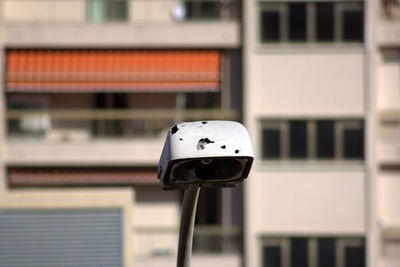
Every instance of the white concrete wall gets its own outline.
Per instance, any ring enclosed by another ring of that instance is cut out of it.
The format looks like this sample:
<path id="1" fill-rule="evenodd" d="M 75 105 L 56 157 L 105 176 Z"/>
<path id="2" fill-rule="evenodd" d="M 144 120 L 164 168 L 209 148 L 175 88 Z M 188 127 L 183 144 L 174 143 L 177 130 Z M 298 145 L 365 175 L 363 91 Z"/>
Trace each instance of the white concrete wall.
<path id="1" fill-rule="evenodd" d="M 140 258 L 153 256 L 159 254 L 175 255 L 177 251 L 178 235 L 180 216 L 180 210 L 179 191 L 163 191 L 160 187 L 156 187 L 141 187 L 136 190 L 137 194 L 136 195 L 135 208 L 133 217 L 135 218 L 134 225 L 136 232 L 135 238 L 135 243 L 138 244 L 135 248 L 135 255 Z"/>
<path id="2" fill-rule="evenodd" d="M 12 0 L 3 0 L 4 4 L 4 19 L 9 22 L 19 22 L 23 21 L 36 22 L 69 22 L 67 23 L 84 22 L 86 19 L 85 8 L 86 2 L 79 0 L 56 0 L 58 1 L 48 0 L 33 1 L 31 0 L 20 0 L 16 1 Z"/>
<path id="3" fill-rule="evenodd" d="M 44 24 L 39 27 L 33 23 L 17 24 L 7 24 L 5 28 L 4 37 L 5 43 L 10 46 L 49 47 L 59 46 L 75 48 L 78 47 L 99 47 L 112 46 L 113 48 L 128 47 L 151 47 L 180 48 L 184 47 L 205 48 L 214 48 L 218 47 L 235 48 L 240 47 L 240 26 L 238 22 L 234 21 L 228 21 L 220 22 L 202 22 L 150 24 L 145 27 L 139 23 L 135 24 L 122 23 L 112 24 Z"/>
<path id="4" fill-rule="evenodd" d="M 256 171 L 252 173 L 251 191 L 247 191 L 246 199 L 250 202 L 247 208 L 251 208 L 254 228 L 258 235 L 267 234 L 290 233 L 337 234 L 354 233 L 362 234 L 365 230 L 365 177 L 362 169 L 351 171 L 339 170 L 335 171 L 323 170 L 280 170 L 260 172 Z"/>
<path id="5" fill-rule="evenodd" d="M 364 57 L 362 53 L 303 53 L 299 51 L 291 53 L 254 53 L 248 56 L 251 63 L 247 68 L 248 82 L 246 90 L 250 90 L 248 102 L 252 107 L 247 111 L 256 116 L 329 116 L 333 115 L 342 116 L 362 116 L 364 109 L 364 78 L 363 71 Z"/>

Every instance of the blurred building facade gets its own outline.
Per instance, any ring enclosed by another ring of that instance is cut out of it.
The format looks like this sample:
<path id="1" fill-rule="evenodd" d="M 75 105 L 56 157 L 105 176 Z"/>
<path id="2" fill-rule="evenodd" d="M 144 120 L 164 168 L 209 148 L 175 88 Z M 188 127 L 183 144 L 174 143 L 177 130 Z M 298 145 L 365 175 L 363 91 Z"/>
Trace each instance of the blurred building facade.
<path id="1" fill-rule="evenodd" d="M 400 23 L 398 13 L 400 3 L 393 1 L 244 1 L 244 104 L 245 122 L 251 133 L 257 160 L 245 189 L 245 250 L 246 266 L 398 266 L 400 262 L 399 170 L 398 141 L 399 81 Z"/>
<path id="2" fill-rule="evenodd" d="M 99 215 L 110 223 L 92 228 L 123 232 L 125 241 L 106 239 L 98 241 L 117 245 L 109 249 L 117 254 L 102 254 L 113 266 L 121 252 L 125 258 L 118 264 L 138 266 L 174 266 L 180 213 L 181 192 L 160 190 L 156 176 L 158 160 L 168 127 L 177 122 L 191 120 L 224 119 L 243 121 L 250 131 L 256 158 L 250 177 L 245 182 L 244 189 L 203 189 L 199 201 L 194 246 L 193 266 L 249 266 L 277 267 L 302 266 L 319 267 L 398 266 L 400 262 L 400 170 L 399 164 L 400 100 L 400 24 L 399 3 L 395 1 L 272 1 L 198 0 L 184 1 L 162 0 L 4 0 L 0 2 L 1 86 L 0 169 L 1 187 L 7 196 L 2 202 L 0 217 L 9 222 L 0 232 L 12 241 L 13 233 L 27 227 L 23 224 L 9 234 L 7 228 L 22 218 L 31 218 L 28 224 L 50 227 L 65 219 L 77 224 Z M 108 196 L 116 209 L 104 202 L 102 206 L 86 199 L 79 205 L 61 205 L 75 191 L 80 199 L 82 187 L 96 197 L 99 190 L 114 190 Z M 21 265 L 21 261 L 42 254 L 34 251 L 23 255 L 0 253 L 0 266 Z M 105 248 L 100 246 L 95 252 L 87 249 L 73 257 L 91 263 Z M 43 242 L 43 247 L 52 246 L 51 238 L 66 238 L 56 235 L 27 240 L 19 236 L 21 243 Z M 26 213 L 33 208 L 26 199 L 41 199 L 53 203 Z M 95 240 L 98 233 L 84 230 L 88 234 L 72 241 Z M 15 206 L 7 204 L 11 198 L 22 203 Z M 50 257 L 38 262 L 50 264 L 55 259 Z M 125 201 L 132 197 L 130 213 Z M 60 246 L 59 251 L 76 252 Z M 118 189 L 126 199 L 118 199 Z M 125 191 L 128 187 L 135 193 L 130 195 Z"/>
<path id="3" fill-rule="evenodd" d="M 71 207 L 72 212 L 60 211 L 57 205 L 48 204 L 48 213 L 25 211 L 32 207 L 22 205 L 3 216 L 9 223 L 1 228 L 0 235 L 8 237 L 0 246 L 6 249 L 8 241 L 16 249 L 29 250 L 26 244 L 36 243 L 42 248 L 23 254 L 9 253 L 9 249 L 0 254 L 0 266 L 48 266 L 60 266 L 60 261 L 71 253 L 66 265 L 76 262 L 81 266 L 105 262 L 107 266 L 125 265 L 126 261 L 115 261 L 121 253 L 135 266 L 175 266 L 182 191 L 161 191 L 157 177 L 158 161 L 167 131 L 174 124 L 180 121 L 218 119 L 241 120 L 241 51 L 239 1 L 225 1 L 113 0 L 21 0 L 1 1 L 2 25 L 1 55 L 2 61 L 2 104 L 1 179 L 4 191 L 21 199 L 24 191 L 34 191 L 26 196 L 78 191 L 120 190 L 132 188 L 131 213 L 112 211 L 106 205 L 103 210 L 89 201 L 85 214 Z M 242 259 L 242 218 L 241 209 L 242 189 L 232 190 L 204 189 L 199 200 L 193 264 L 217 266 L 240 266 Z M 89 225 L 93 216 L 104 218 L 107 225 L 94 224 L 94 229 L 106 229 L 104 239 L 92 237 L 97 233 L 79 228 L 67 229 L 69 236 L 82 236 L 74 239 L 60 234 L 56 224 L 65 218 L 73 224 Z M 25 232 L 24 227 L 7 229 L 21 218 L 32 218 L 29 222 L 43 226 L 36 231 L 54 230 L 38 237 L 27 233 L 25 239 L 15 232 Z M 109 234 L 118 230 L 123 237 L 119 240 L 109 238 Z M 124 228 L 115 225 L 130 222 L 128 237 Z M 94 246 L 90 239 L 116 247 Z M 84 244 L 90 248 L 77 253 L 73 247 L 80 248 Z M 63 241 L 71 243 L 68 248 Z M 4 210 L 11 209 L 5 205 Z"/>

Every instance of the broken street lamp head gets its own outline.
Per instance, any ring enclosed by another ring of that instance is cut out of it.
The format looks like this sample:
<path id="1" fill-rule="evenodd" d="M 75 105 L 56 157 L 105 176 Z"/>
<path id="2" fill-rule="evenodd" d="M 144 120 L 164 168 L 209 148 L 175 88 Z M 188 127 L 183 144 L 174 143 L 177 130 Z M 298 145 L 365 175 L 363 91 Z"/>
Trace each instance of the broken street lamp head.
<path id="1" fill-rule="evenodd" d="M 196 122 L 189 122 L 177 124 L 169 130 L 164 146 L 159 163 L 158 177 L 160 180 L 161 186 L 165 189 L 178 189 L 183 188 L 190 184 L 197 184 L 202 186 L 221 187 L 233 186 L 240 182 L 247 177 L 251 168 L 253 160 L 253 155 L 251 143 L 247 130 L 242 124 L 231 121 L 200 121 Z"/>

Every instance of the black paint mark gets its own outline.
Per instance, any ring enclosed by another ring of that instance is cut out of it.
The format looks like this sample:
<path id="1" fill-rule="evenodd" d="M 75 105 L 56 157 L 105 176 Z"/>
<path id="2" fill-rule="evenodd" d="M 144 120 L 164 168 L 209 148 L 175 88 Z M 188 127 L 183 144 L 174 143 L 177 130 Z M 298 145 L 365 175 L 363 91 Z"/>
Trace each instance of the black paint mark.
<path id="1" fill-rule="evenodd" d="M 206 147 L 204 146 L 211 143 L 214 143 L 214 141 L 209 140 L 211 139 L 205 138 L 203 138 L 199 140 L 197 146 L 197 150 L 202 150 Z"/>
<path id="2" fill-rule="evenodd" d="M 224 145 L 221 146 L 222 149 L 226 149 L 226 146 Z"/>
<path id="3" fill-rule="evenodd" d="M 207 144 L 214 143 L 214 141 L 212 141 L 207 138 L 203 138 L 199 140 L 199 142 L 203 142 Z"/>
<path id="4" fill-rule="evenodd" d="M 237 150 L 236 148 L 235 153 L 238 154 L 239 152 L 238 148 Z"/>
<path id="5" fill-rule="evenodd" d="M 181 141 L 183 141 L 183 139 L 181 138 L 178 139 Z"/>
<path id="6" fill-rule="evenodd" d="M 202 124 L 207 124 L 207 122 L 205 121 L 203 121 Z"/>
<path id="7" fill-rule="evenodd" d="M 178 130 L 179 130 L 176 124 L 172 129 L 171 127 L 171 132 L 173 136 Z"/>

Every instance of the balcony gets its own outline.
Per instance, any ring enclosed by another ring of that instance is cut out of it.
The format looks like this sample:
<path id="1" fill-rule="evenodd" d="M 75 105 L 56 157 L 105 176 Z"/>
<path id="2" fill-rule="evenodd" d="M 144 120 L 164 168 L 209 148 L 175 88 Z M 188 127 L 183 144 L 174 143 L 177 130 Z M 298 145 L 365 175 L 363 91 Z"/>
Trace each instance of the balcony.
<path id="1" fill-rule="evenodd" d="M 161 46 L 200 47 L 238 47 L 240 43 L 239 11 L 240 3 L 236 0 L 193 0 L 185 1 L 163 0 L 15 0 L 3 0 L 3 6 L 4 32 L 6 45 L 33 46 L 41 47 L 46 46 L 60 46 L 79 47 L 83 46 L 104 47 L 129 47 L 136 46 L 157 47 Z"/>
<path id="2" fill-rule="evenodd" d="M 377 158 L 381 163 L 392 164 L 398 164 L 400 161 L 400 118 L 399 113 L 396 109 L 391 111 L 381 111 L 379 121 L 378 131 L 377 154 Z"/>
<path id="3" fill-rule="evenodd" d="M 380 259 L 379 266 L 388 267 L 392 267 L 399 266 L 400 264 L 400 233 L 399 229 L 383 229 L 381 232 L 381 255 Z"/>
<path id="4" fill-rule="evenodd" d="M 240 228 L 233 226 L 228 227 L 216 226 L 206 226 L 196 226 L 194 230 L 193 253 L 192 262 L 193 266 L 204 266 L 205 262 L 210 267 L 217 267 L 224 266 L 237 267 L 241 266 L 241 232 Z M 135 260 L 137 265 L 150 266 L 170 266 L 174 265 L 176 258 L 176 248 L 178 240 L 178 229 L 165 227 L 140 227 L 135 229 L 136 243 L 142 245 L 136 248 L 135 255 Z"/>
<path id="5" fill-rule="evenodd" d="M 140 165 L 153 165 L 157 164 L 161 148 L 168 128 L 179 121 L 228 119 L 229 120 L 239 120 L 239 110 L 207 109 L 124 109 L 114 110 L 110 109 L 104 110 L 87 109 L 53 110 L 15 110 L 9 109 L 7 113 L 7 133 L 6 160 L 8 164 L 15 165 L 86 165 L 110 165 L 114 164 L 131 166 L 133 162 Z"/>
<path id="6" fill-rule="evenodd" d="M 383 0 L 382 2 L 380 18 L 380 22 L 377 29 L 377 39 L 378 43 L 382 46 L 400 46 L 400 6 L 397 0 Z"/>

